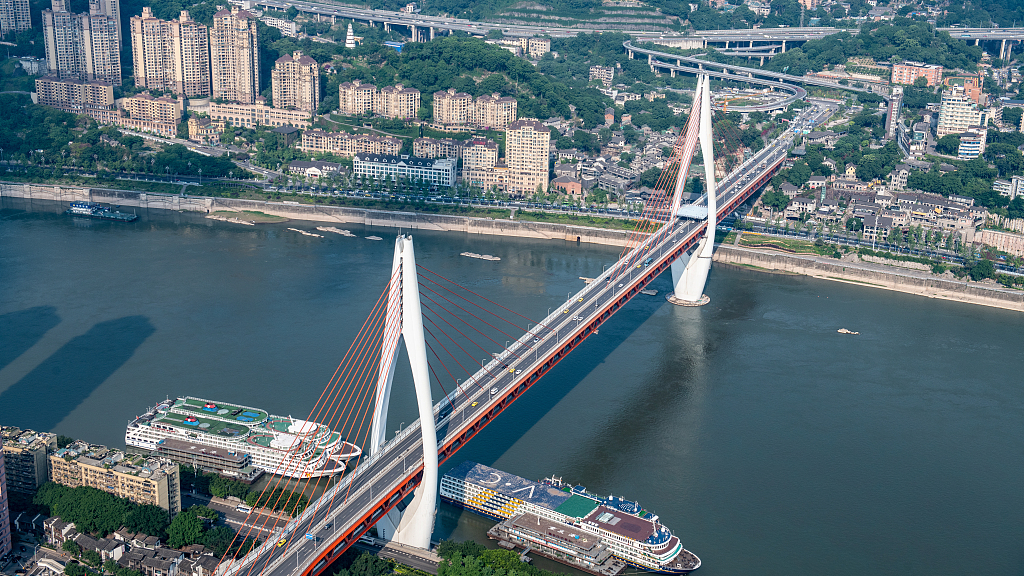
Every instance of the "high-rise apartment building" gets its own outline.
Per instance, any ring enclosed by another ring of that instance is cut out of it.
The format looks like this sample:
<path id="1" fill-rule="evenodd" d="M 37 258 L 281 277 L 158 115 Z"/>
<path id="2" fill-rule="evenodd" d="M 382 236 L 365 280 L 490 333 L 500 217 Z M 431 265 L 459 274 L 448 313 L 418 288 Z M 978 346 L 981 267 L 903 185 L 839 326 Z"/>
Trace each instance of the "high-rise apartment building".
<path id="1" fill-rule="evenodd" d="M 8 501 L 6 476 L 5 471 L 5 461 L 3 452 L 0 452 L 0 557 L 4 556 L 12 550 L 12 540 L 10 526 L 10 517 Z"/>
<path id="2" fill-rule="evenodd" d="M 90 12 L 86 14 L 75 14 L 68 11 L 65 0 L 52 0 L 52 8 L 42 12 L 42 17 L 47 64 L 51 73 L 61 79 L 95 80 L 121 86 L 120 43 L 119 39 L 120 31 L 119 19 L 108 14 L 117 11 L 117 0 L 94 0 L 90 2 Z"/>
<path id="3" fill-rule="evenodd" d="M 354 116 L 373 111 L 377 92 L 376 86 L 372 85 L 364 85 L 358 79 L 351 82 L 341 83 L 339 87 L 339 111 L 341 114 Z"/>
<path id="4" fill-rule="evenodd" d="M 272 101 L 275 108 L 294 109 L 315 112 L 320 102 L 320 82 L 319 69 L 315 60 L 299 51 L 292 54 L 283 56 L 276 61 L 275 68 L 272 72 Z"/>
<path id="5" fill-rule="evenodd" d="M 385 87 L 378 92 L 374 109 L 375 113 L 387 118 L 400 119 L 416 119 L 419 110 L 421 97 L 419 90 L 412 88 L 405 88 L 401 83 L 394 86 Z"/>
<path id="6" fill-rule="evenodd" d="M 369 112 L 389 118 L 406 119 L 416 119 L 419 110 L 421 95 L 417 89 L 407 88 L 400 84 L 386 87 L 378 91 L 374 85 L 365 85 L 357 80 L 350 83 L 342 83 L 339 87 L 339 112 L 348 115 L 357 115 Z"/>
<path id="7" fill-rule="evenodd" d="M 485 95 L 477 98 L 474 103 L 471 113 L 470 123 L 480 127 L 499 130 L 504 129 L 517 119 L 517 100 L 512 97 L 502 97 L 496 93 L 489 96 Z"/>
<path id="8" fill-rule="evenodd" d="M 980 110 L 975 102 L 971 100 L 962 87 L 955 86 L 944 91 L 941 98 L 940 109 L 936 135 L 939 139 L 948 134 L 958 134 L 966 132 L 973 126 L 985 126 L 987 122 L 984 111 Z"/>
<path id="9" fill-rule="evenodd" d="M 31 28 L 31 22 L 29 4 L 29 0 L 0 0 L 0 35 L 5 35 L 9 32 L 14 32 L 26 30 Z"/>
<path id="10" fill-rule="evenodd" d="M 536 119 L 520 119 L 509 124 L 506 130 L 505 151 L 505 163 L 508 168 L 506 191 L 512 193 L 531 194 L 539 190 L 546 191 L 548 182 L 548 172 L 550 137 L 550 130 Z"/>
<path id="11" fill-rule="evenodd" d="M 885 128 L 886 138 L 891 140 L 895 138 L 897 127 L 899 123 L 899 118 L 902 108 L 903 88 L 900 86 L 893 86 L 888 104 Z"/>
<path id="12" fill-rule="evenodd" d="M 230 10 L 222 10 L 214 15 L 213 27 L 210 31 L 210 55 L 212 90 L 212 98 L 247 104 L 254 104 L 259 93 L 259 55 L 256 18 L 250 13 L 233 5 Z"/>
<path id="13" fill-rule="evenodd" d="M 178 20 L 165 21 L 155 18 L 150 7 L 144 7 L 142 15 L 130 18 L 132 48 L 136 86 L 159 90 L 168 90 L 177 95 L 189 97 L 210 95 L 209 35 L 207 27 L 191 19 L 188 11 L 181 11 Z"/>
<path id="14" fill-rule="evenodd" d="M 926 78 L 928 86 L 936 86 L 941 83 L 943 71 L 943 67 L 938 65 L 930 65 L 919 62 L 907 61 L 901 64 L 897 64 L 893 66 L 891 78 L 891 83 L 896 84 L 905 84 L 909 85 L 914 84 L 915 80 L 920 77 Z"/>
<path id="15" fill-rule="evenodd" d="M 179 466 L 169 459 L 157 457 L 132 455 L 100 446 L 92 446 L 80 441 L 50 454 L 48 461 L 52 482 L 73 488 L 87 486 L 127 499 L 138 504 L 159 506 L 174 515 L 181 511 L 180 479 Z"/>
<path id="16" fill-rule="evenodd" d="M 46 460 L 47 450 L 56 448 L 56 435 L 11 427 L 0 427 L 3 445 L 2 450 L 5 460 L 6 481 L 9 490 L 29 494 L 34 493 L 48 478 Z"/>
<path id="17" fill-rule="evenodd" d="M 473 98 L 469 93 L 459 92 L 451 88 L 446 91 L 436 92 L 433 96 L 433 119 L 436 124 L 445 125 L 461 125 L 468 124 L 470 119 L 470 110 L 473 104 Z"/>
<path id="18" fill-rule="evenodd" d="M 453 89 L 434 93 L 434 122 L 439 125 L 452 126 L 459 126 L 469 124 L 485 128 L 504 129 L 507 125 L 516 120 L 517 114 L 517 100 L 512 97 L 502 97 L 498 94 L 486 95 L 473 99 L 468 93 L 458 93 Z"/>

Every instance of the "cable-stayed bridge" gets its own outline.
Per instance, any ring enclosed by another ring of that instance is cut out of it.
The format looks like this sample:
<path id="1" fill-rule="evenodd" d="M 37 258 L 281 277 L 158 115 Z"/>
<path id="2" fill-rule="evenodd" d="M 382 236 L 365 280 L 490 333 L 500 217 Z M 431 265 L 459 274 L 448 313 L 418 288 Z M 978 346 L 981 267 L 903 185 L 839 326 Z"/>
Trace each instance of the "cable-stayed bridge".
<path id="1" fill-rule="evenodd" d="M 216 576 L 287 575 L 318 575 L 373 525 L 384 538 L 408 545 L 428 548 L 437 499 L 439 463 L 444 462 L 665 270 L 672 270 L 675 290 L 668 300 L 681 305 L 700 305 L 708 299 L 702 293 L 710 265 L 716 222 L 736 209 L 771 178 L 786 157 L 792 135 L 784 134 L 716 184 L 713 174 L 711 111 L 707 76 L 702 75 L 687 127 L 681 134 L 642 219 L 619 260 L 536 325 L 519 326 L 525 318 L 416 264 L 411 236 L 397 238 L 391 280 L 309 418 L 337 429 L 349 440 L 362 444 L 366 453 L 349 473 L 288 522 L 264 527 L 276 535 L 251 550 L 242 533 L 216 570 Z M 384 425 L 401 340 L 405 344 L 416 390 L 419 419 L 385 442 Z M 694 204 L 682 204 L 682 194 L 698 140 L 704 157 L 708 193 Z M 440 402 L 431 403 L 430 383 L 451 382 Z M 302 479 L 285 479 L 282 487 L 299 491 Z M 500 348 L 475 364 L 481 353 L 465 349 L 475 346 L 482 350 Z M 455 364 L 469 375 L 465 381 L 451 377 Z M 396 506 L 410 495 L 414 498 L 400 514 Z M 314 449 L 299 437 L 294 450 Z M 820 112 L 808 108 L 795 122 Z M 268 499 L 279 484 L 270 484 Z"/>

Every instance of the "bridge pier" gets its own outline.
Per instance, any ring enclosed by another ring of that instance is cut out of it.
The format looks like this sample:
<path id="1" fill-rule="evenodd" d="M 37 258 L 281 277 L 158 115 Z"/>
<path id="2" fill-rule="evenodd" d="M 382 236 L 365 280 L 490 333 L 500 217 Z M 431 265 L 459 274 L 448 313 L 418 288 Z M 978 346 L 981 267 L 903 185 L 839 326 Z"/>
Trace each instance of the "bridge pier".
<path id="1" fill-rule="evenodd" d="M 671 264 L 674 291 L 666 297 L 670 303 L 689 307 L 706 305 L 710 300 L 703 292 L 712 262 L 717 213 L 717 193 L 714 172 L 712 114 L 710 95 L 710 78 L 702 75 L 695 98 L 695 103 L 699 102 L 699 126 L 697 134 L 700 143 L 705 172 L 707 191 L 707 223 L 704 237 L 692 253 L 685 254 Z M 680 194 L 685 184 L 686 173 L 680 168 L 676 195 Z M 689 162 L 690 158 L 684 160 Z"/>
<path id="2" fill-rule="evenodd" d="M 783 54 L 786 50 L 786 40 L 784 40 L 782 41 L 782 45 L 781 52 L 783 52 Z"/>
<path id="3" fill-rule="evenodd" d="M 418 42 L 419 40 L 417 33 L 417 29 L 416 25 L 410 25 L 411 33 L 411 41 L 414 42 Z"/>
<path id="4" fill-rule="evenodd" d="M 429 37 L 430 41 L 433 41 L 435 37 L 435 28 L 430 26 L 429 31 Z"/>

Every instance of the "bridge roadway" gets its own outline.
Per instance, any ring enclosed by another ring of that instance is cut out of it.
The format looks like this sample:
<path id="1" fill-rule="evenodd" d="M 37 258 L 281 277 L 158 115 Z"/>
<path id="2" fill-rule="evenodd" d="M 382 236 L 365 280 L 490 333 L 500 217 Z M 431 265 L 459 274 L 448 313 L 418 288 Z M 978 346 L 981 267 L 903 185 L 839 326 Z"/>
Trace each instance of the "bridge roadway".
<path id="1" fill-rule="evenodd" d="M 692 57 L 683 56 L 635 46 L 629 40 L 622 44 L 631 57 L 636 53 L 647 55 L 650 64 L 669 69 L 674 68 L 681 71 L 692 71 L 692 68 L 687 69 L 682 66 L 682 61 L 696 66 L 702 71 L 706 72 L 708 67 L 717 68 L 738 73 L 725 76 L 732 80 L 755 83 L 762 83 L 758 77 L 766 77 L 779 82 L 801 83 L 836 89 L 859 91 L 869 91 L 820 79 L 775 72 L 759 69 L 713 62 Z M 674 65 L 656 58 L 678 62 Z"/>
<path id="2" fill-rule="evenodd" d="M 440 462 L 445 461 L 487 424 L 655 278 L 668 269 L 673 261 L 696 246 L 707 220 L 672 220 L 578 293 L 461 385 L 464 391 L 451 404 L 446 397 L 435 405 Z M 354 472 L 340 480 L 307 509 L 243 559 L 230 564 L 226 562 L 216 570 L 216 576 L 266 575 L 271 576 L 312 576 L 318 574 L 373 525 L 385 513 L 413 491 L 421 478 L 423 463 L 419 420 L 415 421 L 383 446 L 381 451 L 363 461 Z M 719 218 L 731 213 L 771 178 L 786 157 L 793 135 L 786 132 L 719 182 Z M 814 107 L 805 109 L 793 122 L 819 121 L 831 114 L 833 110 Z"/>

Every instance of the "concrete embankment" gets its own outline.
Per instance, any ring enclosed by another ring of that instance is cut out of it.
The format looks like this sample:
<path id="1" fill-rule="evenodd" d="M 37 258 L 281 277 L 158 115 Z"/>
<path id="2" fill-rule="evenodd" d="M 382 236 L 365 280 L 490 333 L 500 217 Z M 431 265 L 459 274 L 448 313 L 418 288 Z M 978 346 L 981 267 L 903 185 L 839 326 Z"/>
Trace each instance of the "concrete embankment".
<path id="1" fill-rule="evenodd" d="M 532 238 L 621 246 L 629 243 L 630 231 L 606 229 L 562 224 L 407 212 L 399 212 L 319 205 L 174 195 L 80 187 L 10 183 L 0 183 L 0 196 L 63 202 L 86 201 L 115 204 L 143 209 L 160 209 L 208 213 L 218 211 L 257 211 L 294 220 L 356 224 L 412 230 L 417 229 Z"/>
<path id="2" fill-rule="evenodd" d="M 936 298 L 1020 311 L 1024 311 L 1024 291 L 1014 290 L 992 285 L 938 277 L 928 272 L 900 269 L 872 263 L 852 263 L 821 257 L 785 254 L 721 244 L 716 248 L 714 259 L 716 263 L 732 265 L 763 271 L 796 274 Z"/>

